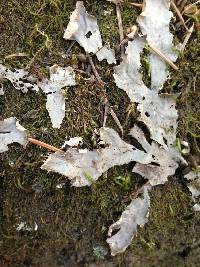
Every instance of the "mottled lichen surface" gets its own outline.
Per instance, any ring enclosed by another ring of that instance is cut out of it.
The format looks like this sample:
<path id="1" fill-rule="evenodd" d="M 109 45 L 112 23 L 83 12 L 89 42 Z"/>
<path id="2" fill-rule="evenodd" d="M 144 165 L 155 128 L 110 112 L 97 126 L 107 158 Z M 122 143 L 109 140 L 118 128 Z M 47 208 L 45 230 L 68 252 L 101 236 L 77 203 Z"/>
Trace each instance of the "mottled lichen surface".
<path id="1" fill-rule="evenodd" d="M 105 241 L 108 228 L 119 216 L 129 202 L 131 193 L 143 183 L 142 179 L 131 173 L 132 165 L 113 168 L 90 187 L 72 188 L 64 177 L 41 170 L 40 166 L 48 155 L 46 150 L 29 144 L 25 150 L 18 145 L 12 145 L 7 153 L 0 155 L 0 266 L 45 266 L 133 266 L 137 267 L 150 266 L 199 266 L 200 256 L 200 215 L 192 210 L 193 203 L 189 192 L 183 179 L 182 170 L 178 170 L 176 176 L 163 186 L 155 187 L 151 194 L 151 204 L 149 221 L 144 228 L 140 229 L 137 236 L 125 253 L 114 258 L 110 256 L 109 249 Z M 85 63 L 81 62 L 78 55 L 84 52 L 76 43 L 72 48 L 67 59 L 62 57 L 67 51 L 71 43 L 63 39 L 63 33 L 68 23 L 70 14 L 74 9 L 76 1 L 68 0 L 0 0 L 0 61 L 8 67 L 30 68 L 33 75 L 38 68 L 43 76 L 47 75 L 47 67 L 55 63 L 65 66 L 69 65 L 81 69 Z M 77 74 L 77 87 L 66 89 L 66 116 L 60 130 L 53 129 L 45 107 L 45 95 L 31 91 L 26 94 L 15 90 L 9 82 L 4 82 L 5 95 L 0 97 L 0 120 L 15 115 L 32 136 L 58 147 L 61 146 L 65 137 L 82 136 L 86 147 L 91 148 L 97 146 L 91 139 L 94 129 L 99 127 L 102 119 L 103 107 L 98 89 L 85 76 Z M 162 92 L 171 93 L 181 93 L 177 101 L 179 116 L 178 138 L 189 142 L 192 150 L 186 158 L 192 168 L 197 165 L 200 154 L 199 141 L 200 135 L 199 114 L 200 108 L 199 82 L 197 74 L 200 70 L 199 63 L 199 36 L 196 28 L 185 51 L 178 59 L 179 72 L 171 71 L 171 78 L 166 84 Z M 102 78 L 107 84 L 108 96 L 112 106 L 123 125 L 126 134 L 137 118 L 137 113 L 125 93 L 114 85 L 111 68 L 104 62 L 99 64 L 94 57 L 95 63 Z M 118 28 L 114 5 L 102 1 L 85 1 L 87 11 L 97 16 L 104 42 L 116 47 L 119 39 Z M 124 30 L 132 25 L 140 11 L 124 4 L 122 11 Z M 17 225 L 23 221 L 32 227 L 36 221 L 38 225 L 38 231 L 16 231 Z M 183 40 L 184 27 L 172 28 L 177 43 Z M 148 86 L 148 67 L 145 51 L 143 57 L 145 82 Z M 29 57 L 5 59 L 8 55 L 19 52 L 26 52 Z M 107 125 L 118 129 L 109 116 Z M 61 189 L 56 188 L 56 184 L 65 183 Z M 46 35 L 41 35 L 38 30 L 43 31 Z"/>

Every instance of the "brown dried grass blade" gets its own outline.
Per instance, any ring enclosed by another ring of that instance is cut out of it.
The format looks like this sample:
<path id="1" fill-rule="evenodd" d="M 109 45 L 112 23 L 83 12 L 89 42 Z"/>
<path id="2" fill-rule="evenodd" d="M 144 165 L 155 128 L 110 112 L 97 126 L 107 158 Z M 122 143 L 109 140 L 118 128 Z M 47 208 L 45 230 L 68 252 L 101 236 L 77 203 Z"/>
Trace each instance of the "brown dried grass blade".
<path id="1" fill-rule="evenodd" d="M 143 8 L 143 4 L 135 3 L 127 3 L 130 5 L 134 7 L 141 8 Z"/>
<path id="2" fill-rule="evenodd" d="M 173 68 L 174 70 L 178 70 L 178 67 L 167 57 L 160 51 L 156 48 L 150 45 L 149 44 L 150 49 L 154 52 L 159 56 Z"/>
<path id="3" fill-rule="evenodd" d="M 182 53 L 184 51 L 187 44 L 193 32 L 194 28 L 194 22 L 193 24 L 186 34 L 182 45 L 181 48 Z"/>
<path id="4" fill-rule="evenodd" d="M 173 0 L 171 0 L 171 4 L 173 8 L 177 14 L 180 20 L 184 26 L 187 31 L 189 30 L 186 25 L 185 21 L 181 13 L 175 4 Z"/>
<path id="5" fill-rule="evenodd" d="M 120 7 L 119 5 L 116 5 L 116 12 L 118 21 L 119 33 L 120 37 L 121 49 L 121 53 L 122 57 L 124 54 L 125 48 L 124 50 L 124 45 L 122 43 L 124 39 L 123 25 L 122 20 L 121 12 Z"/>
<path id="6" fill-rule="evenodd" d="M 20 53 L 16 53 L 5 56 L 5 59 L 10 59 L 18 57 L 28 57 L 28 54 L 23 52 L 18 52 Z"/>
<path id="7" fill-rule="evenodd" d="M 38 146 L 40 146 L 52 151 L 56 152 L 60 152 L 64 153 L 64 151 L 53 146 L 43 142 L 29 137 L 28 140 L 29 142 Z"/>

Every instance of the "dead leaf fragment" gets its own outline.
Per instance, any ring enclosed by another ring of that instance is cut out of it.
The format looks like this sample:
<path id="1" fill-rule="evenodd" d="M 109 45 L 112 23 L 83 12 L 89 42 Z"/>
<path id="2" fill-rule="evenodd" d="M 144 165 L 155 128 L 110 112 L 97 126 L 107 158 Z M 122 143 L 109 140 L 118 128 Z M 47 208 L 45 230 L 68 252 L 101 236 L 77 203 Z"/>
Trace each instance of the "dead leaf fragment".
<path id="1" fill-rule="evenodd" d="M 24 146 L 26 146 L 27 142 L 27 136 L 26 129 L 22 127 L 14 117 L 11 117 L 0 122 L 0 153 L 2 153 L 8 151 L 8 145 L 14 143 L 18 143 Z"/>
<path id="2" fill-rule="evenodd" d="M 192 195 L 192 198 L 195 203 L 195 206 L 194 204 L 193 209 L 196 211 L 200 211 L 200 206 L 197 202 L 197 199 L 200 195 L 200 167 L 199 165 L 196 171 L 191 171 L 186 175 L 183 177 L 190 181 L 188 185 L 187 185 Z"/>
<path id="3" fill-rule="evenodd" d="M 27 90 L 32 90 L 38 92 L 39 90 L 39 88 L 35 82 L 36 82 L 35 78 L 29 75 L 28 71 L 27 71 L 23 69 L 16 69 L 13 71 L 12 71 L 4 66 L 5 65 L 0 64 L 0 80 L 2 79 L 6 79 L 10 81 L 15 88 L 15 89 L 20 90 L 25 93 L 29 91 Z"/>
<path id="4" fill-rule="evenodd" d="M 142 130 L 137 126 L 135 125 L 131 130 L 129 134 L 137 140 L 141 145 L 146 152 L 147 157 L 149 157 L 148 162 L 149 160 L 150 164 L 146 164 L 136 163 L 132 171 L 139 174 L 144 177 L 144 178 L 149 180 L 150 184 L 153 186 L 160 184 L 164 184 L 168 179 L 168 177 L 174 175 L 175 172 L 178 167 L 178 163 L 181 163 L 186 164 L 186 163 L 181 157 L 177 151 L 176 152 L 174 148 L 171 148 L 167 150 L 161 147 L 155 142 L 152 142 L 150 145 L 147 141 Z"/>
<path id="5" fill-rule="evenodd" d="M 68 139 L 70 140 L 65 141 L 64 146 L 63 144 L 62 148 L 65 148 L 66 144 L 68 146 L 74 147 L 78 147 L 78 145 L 83 143 L 83 141 L 82 137 L 76 137 L 72 138 Z"/>
<path id="6" fill-rule="evenodd" d="M 55 153 L 50 155 L 41 168 L 59 173 L 67 177 L 71 180 L 72 185 L 79 187 L 89 185 L 96 180 L 105 172 L 114 166 L 119 165 L 127 164 L 132 161 L 142 164 L 137 166 L 132 170 L 139 173 L 149 180 L 152 185 L 162 184 L 166 182 L 168 176 L 174 174 L 175 171 L 178 165 L 176 160 L 172 158 L 172 154 L 159 147 L 159 145 L 154 142 L 150 145 L 146 140 L 143 132 L 136 126 L 131 130 L 131 135 L 139 141 L 144 148 L 145 152 L 138 149 L 122 140 L 114 130 L 109 128 L 100 128 L 100 145 L 104 144 L 104 147 L 90 151 L 76 148 L 70 148 L 64 153 Z M 154 169 L 154 167 L 151 163 L 157 163 L 157 169 Z M 141 134 L 137 136 L 136 132 Z M 159 172 L 154 176 L 156 171 Z M 143 164 L 145 164 L 143 168 Z"/>
<path id="7" fill-rule="evenodd" d="M 18 90 L 25 92 L 27 92 L 29 89 L 37 91 L 41 88 L 43 92 L 47 95 L 46 107 L 48 111 L 54 128 L 59 128 L 65 115 L 65 108 L 64 87 L 70 86 L 74 86 L 76 84 L 75 79 L 75 73 L 71 67 L 61 67 L 57 65 L 53 65 L 50 69 L 50 79 L 46 78 L 38 79 L 32 76 L 26 71 L 23 69 L 19 69 L 12 71 L 4 66 L 0 64 L 0 79 L 6 79 L 10 80 L 14 87 Z"/>
<path id="8" fill-rule="evenodd" d="M 173 36 L 169 30 L 169 24 L 172 17 L 172 13 L 169 9 L 170 5 L 170 0 L 146 0 L 144 6 L 143 11 L 137 19 L 139 25 L 143 34 L 147 36 L 147 41 L 149 45 L 156 48 L 161 52 L 173 62 L 177 60 L 177 54 L 174 50 L 173 43 L 172 45 L 173 40 Z M 162 90 L 163 85 L 167 78 L 169 73 L 168 74 L 166 63 L 156 54 L 151 54 L 150 57 L 151 81 L 151 88 L 156 91 Z"/>
<path id="9" fill-rule="evenodd" d="M 105 46 L 101 48 L 96 54 L 97 57 L 99 61 L 101 61 L 105 59 L 107 60 L 108 64 L 115 64 L 116 62 L 116 60 L 114 50 L 113 50 L 108 47 Z"/>
<path id="10" fill-rule="evenodd" d="M 147 88 L 142 79 L 142 75 L 140 71 L 141 64 L 140 61 L 140 54 L 142 53 L 145 43 L 145 39 L 139 37 L 129 42 L 126 50 L 126 54 L 124 59 L 120 65 L 114 68 L 114 77 L 116 85 L 127 93 L 129 97 L 132 102 L 138 103 L 137 109 L 140 113 L 140 117 L 139 120 L 144 122 L 147 126 L 151 134 L 151 138 L 159 143 L 165 147 L 169 146 L 174 144 L 176 137 L 177 119 L 178 115 L 175 106 L 175 100 L 170 96 L 164 95 L 160 95 L 155 91 Z"/>
<path id="11" fill-rule="evenodd" d="M 130 245 L 132 240 L 136 234 L 138 226 L 143 226 L 147 223 L 148 219 L 149 210 L 150 204 L 150 198 L 149 196 L 147 187 L 145 187 L 144 190 L 144 198 L 140 198 L 134 199 L 132 201 L 126 209 L 122 214 L 120 218 L 117 222 L 113 224 L 109 227 L 108 236 L 112 235 L 113 230 L 119 230 L 116 234 L 106 240 L 110 247 L 111 251 L 111 255 L 114 256 L 117 254 L 124 252 L 129 245 Z"/>
<path id="12" fill-rule="evenodd" d="M 53 127 L 56 128 L 60 128 L 60 126 L 65 115 L 65 103 L 64 92 L 63 88 L 69 86 L 73 86 L 76 84 L 75 79 L 75 74 L 72 68 L 71 67 L 67 67 L 63 68 L 57 65 L 53 65 L 50 69 L 50 78 L 48 79 L 44 79 L 38 84 L 44 93 L 46 93 L 47 97 L 46 107 L 49 113 Z"/>
<path id="13" fill-rule="evenodd" d="M 107 128 L 100 128 L 100 136 L 101 144 L 103 143 L 106 147 L 93 150 L 93 151 L 77 149 L 78 148 L 70 148 L 64 153 L 55 153 L 50 155 L 41 168 L 48 171 L 52 171 L 57 172 L 69 178 L 73 186 L 81 187 L 82 186 L 91 185 L 91 183 L 95 181 L 105 172 L 113 166 L 127 164 L 131 161 L 143 162 L 146 163 L 146 156 L 144 152 L 136 149 L 131 145 L 123 141 L 119 136 L 113 129 Z"/>
<path id="14" fill-rule="evenodd" d="M 75 40 L 84 48 L 86 52 L 91 53 L 89 52 L 96 53 L 102 46 L 102 41 L 99 29 L 96 18 L 86 12 L 83 1 L 78 1 L 76 4 L 76 8 L 73 12 L 70 18 L 70 21 L 64 34 L 64 39 L 69 40 Z"/>

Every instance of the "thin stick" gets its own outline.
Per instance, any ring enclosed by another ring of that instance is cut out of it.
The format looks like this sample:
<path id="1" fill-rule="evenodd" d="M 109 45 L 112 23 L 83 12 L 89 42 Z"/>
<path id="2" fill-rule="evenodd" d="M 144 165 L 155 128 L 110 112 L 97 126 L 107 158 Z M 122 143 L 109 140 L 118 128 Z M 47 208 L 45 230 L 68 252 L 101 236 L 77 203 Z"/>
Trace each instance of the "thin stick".
<path id="1" fill-rule="evenodd" d="M 122 43 L 124 39 L 124 35 L 123 28 L 122 18 L 121 14 L 120 7 L 119 5 L 116 5 L 116 11 L 118 22 L 119 31 L 120 39 L 120 43 Z M 121 44 L 121 54 L 123 57 L 124 53 L 124 46 L 125 45 Z"/>
<path id="2" fill-rule="evenodd" d="M 183 52 L 192 34 L 194 29 L 194 22 L 191 27 L 188 31 L 184 39 L 183 43 L 181 47 L 181 51 Z"/>
<path id="3" fill-rule="evenodd" d="M 186 4 L 188 0 L 180 0 L 182 1 L 178 1 L 176 4 L 178 7 L 179 5 L 179 11 L 182 12 L 184 8 L 184 7 Z"/>
<path id="4" fill-rule="evenodd" d="M 189 30 L 186 25 L 185 22 L 185 21 L 182 16 L 181 13 L 175 4 L 173 0 L 171 0 L 172 7 L 173 7 L 177 14 L 180 20 L 184 26 L 187 31 Z"/>
<path id="5" fill-rule="evenodd" d="M 104 88 L 105 84 L 102 80 L 96 69 L 92 59 L 90 55 L 88 54 L 87 56 L 91 65 L 93 72 L 96 78 L 99 83 L 100 87 L 101 88 L 103 93 L 103 97 L 105 108 L 104 114 L 103 125 L 107 124 L 106 123 L 107 117 L 107 112 L 109 112 L 112 117 L 122 133 L 123 136 L 123 128 L 113 109 L 110 107 L 108 99 Z"/>
<path id="6" fill-rule="evenodd" d="M 178 70 L 178 67 L 167 57 L 160 51 L 156 48 L 152 46 L 149 44 L 150 49 L 158 55 L 171 66 L 174 70 Z"/>
<path id="7" fill-rule="evenodd" d="M 101 78 L 96 69 L 92 59 L 90 55 L 88 53 L 87 56 L 89 60 L 89 62 L 92 68 L 92 70 L 95 76 L 98 81 L 103 83 L 103 80 L 102 82 Z"/>
<path id="8" fill-rule="evenodd" d="M 107 116 L 109 113 L 110 112 L 109 107 L 108 99 L 105 94 L 104 101 L 104 112 L 103 116 L 102 127 L 105 127 L 106 125 L 107 120 Z"/>
<path id="9" fill-rule="evenodd" d="M 5 56 L 5 59 L 9 59 L 17 57 L 28 57 L 28 54 L 23 52 L 22 53 L 18 52 L 20 53 L 16 53 Z"/>
<path id="10" fill-rule="evenodd" d="M 143 4 L 135 3 L 128 3 L 129 5 L 139 8 L 143 8 Z"/>
<path id="11" fill-rule="evenodd" d="M 123 136 L 123 128 L 116 114 L 112 108 L 110 106 L 110 114 L 114 120 L 120 130 Z"/>
<path id="12" fill-rule="evenodd" d="M 64 151 L 48 144 L 43 142 L 29 137 L 28 140 L 30 142 L 33 144 L 40 146 L 52 151 L 57 152 L 61 152 L 63 153 Z"/>

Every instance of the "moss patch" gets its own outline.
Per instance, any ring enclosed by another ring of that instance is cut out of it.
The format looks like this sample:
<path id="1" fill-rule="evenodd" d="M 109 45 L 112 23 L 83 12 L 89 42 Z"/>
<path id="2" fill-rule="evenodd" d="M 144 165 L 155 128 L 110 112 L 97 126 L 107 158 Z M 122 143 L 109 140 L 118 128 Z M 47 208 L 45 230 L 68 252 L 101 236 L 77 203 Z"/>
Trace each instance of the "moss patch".
<path id="1" fill-rule="evenodd" d="M 143 183 L 142 179 L 131 173 L 132 165 L 114 168 L 104 175 L 94 184 L 89 188 L 71 188 L 65 178 L 57 174 L 48 173 L 39 169 L 48 154 L 46 150 L 30 145 L 25 149 L 17 145 L 12 145 L 8 153 L 0 154 L 0 266 L 24 266 L 96 266 L 128 266 L 198 266 L 199 260 L 199 215 L 192 212 L 192 204 L 190 196 L 182 180 L 171 181 L 164 186 L 155 188 L 150 196 L 152 200 L 149 221 L 145 228 L 139 230 L 138 235 L 125 253 L 114 258 L 110 256 L 108 247 L 105 241 L 109 225 L 116 221 L 121 213 L 129 202 L 132 191 Z M 0 57 L 2 62 L 10 67 L 28 67 L 30 63 L 44 75 L 48 73 L 46 67 L 56 63 L 65 66 L 69 65 L 79 68 L 87 68 L 89 64 L 80 62 L 76 54 L 84 52 L 76 43 L 71 50 L 66 60 L 61 56 L 67 52 L 71 43 L 63 40 L 63 32 L 69 20 L 70 14 L 74 9 L 76 1 L 53 0 L 17 0 L 2 0 L 0 4 L 0 32 L 1 36 L 0 49 Z M 65 137 L 82 136 L 87 147 L 92 148 L 96 146 L 91 140 L 94 129 L 99 127 L 102 119 L 103 108 L 96 85 L 88 81 L 87 77 L 77 74 L 78 85 L 72 88 L 66 89 L 66 115 L 60 130 L 52 129 L 49 117 L 45 107 L 45 96 L 40 93 L 31 92 L 24 94 L 15 90 L 8 81 L 4 83 L 5 95 L 0 97 L 0 120 L 15 115 L 33 137 L 43 140 L 58 147 L 62 144 Z M 198 90 L 199 82 L 196 74 L 199 70 L 198 57 L 199 40 L 198 36 L 194 34 L 186 51 L 179 61 L 179 71 L 175 74 L 171 72 L 171 79 L 163 90 L 170 93 L 181 92 L 178 102 L 179 121 L 178 136 L 181 140 L 188 140 L 191 145 L 191 152 L 197 161 L 199 150 L 199 94 Z M 103 80 L 107 82 L 107 91 L 110 102 L 113 107 L 123 126 L 126 134 L 137 118 L 137 113 L 125 93 L 114 85 L 112 75 L 112 70 L 104 61 L 100 64 L 93 58 Z M 118 27 L 115 12 L 115 6 L 105 1 L 85 1 L 88 11 L 97 16 L 104 41 L 114 47 L 118 44 Z M 124 29 L 128 28 L 135 20 L 139 11 L 126 5 L 122 9 Z M 26 222 L 28 226 L 34 228 L 36 223 L 38 227 L 38 231 L 16 231 L 16 226 L 22 222 Z M 115 177 L 130 177 L 131 184 L 124 190 L 121 185 L 117 183 Z M 26 52 L 29 57 L 9 60 L 5 60 L 5 56 L 17 52 Z M 104 252 L 104 259 L 98 258 L 95 253 L 97 246 Z M 112 119 L 108 117 L 108 125 L 118 130 Z M 59 189 L 55 186 L 63 183 L 63 187 Z M 148 78 L 148 67 L 144 71 Z"/>

